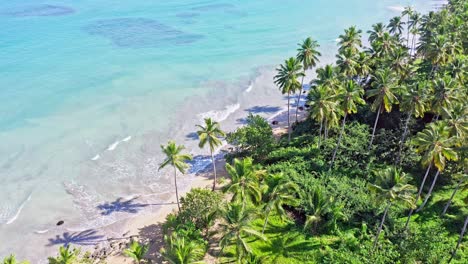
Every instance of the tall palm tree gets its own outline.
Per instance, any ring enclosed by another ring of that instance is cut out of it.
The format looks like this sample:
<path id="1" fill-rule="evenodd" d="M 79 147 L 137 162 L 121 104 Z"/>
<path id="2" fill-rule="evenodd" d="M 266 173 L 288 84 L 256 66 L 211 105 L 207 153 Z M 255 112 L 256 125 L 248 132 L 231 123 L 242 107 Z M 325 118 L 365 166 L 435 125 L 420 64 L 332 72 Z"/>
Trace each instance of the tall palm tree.
<path id="1" fill-rule="evenodd" d="M 215 147 L 216 148 L 222 145 L 221 137 L 225 137 L 226 135 L 221 129 L 219 123 L 215 121 L 210 118 L 205 118 L 205 126 L 199 125 L 196 126 L 200 129 L 197 133 L 200 139 L 199 146 L 200 148 L 204 148 L 205 145 L 208 144 L 210 151 L 211 158 L 213 167 L 214 178 L 213 182 L 212 191 L 214 191 L 216 187 L 217 178 L 216 167 L 214 156 Z"/>
<path id="2" fill-rule="evenodd" d="M 301 87 L 298 95 L 298 99 L 296 109 L 296 123 L 298 120 L 298 111 L 301 98 L 302 95 L 303 83 L 305 75 L 305 71 L 311 69 L 316 66 L 319 61 L 319 56 L 321 56 L 320 52 L 317 49 L 319 46 L 318 42 L 309 37 L 304 40 L 302 44 L 298 44 L 299 46 L 298 50 L 297 59 L 302 63 L 303 75 L 301 81 Z"/>
<path id="3" fill-rule="evenodd" d="M 316 71 L 317 75 L 316 79 L 312 80 L 311 83 L 311 87 L 314 88 L 319 86 L 323 86 L 328 88 L 333 91 L 339 86 L 339 80 L 337 74 L 338 72 L 333 65 L 329 64 L 327 64 L 322 68 L 318 68 Z"/>
<path id="4" fill-rule="evenodd" d="M 274 81 L 276 85 L 281 89 L 282 94 L 287 94 L 288 98 L 288 143 L 290 142 L 291 138 L 290 112 L 290 97 L 292 93 L 294 93 L 301 88 L 301 83 L 297 80 L 304 75 L 302 69 L 301 62 L 295 58 L 293 56 L 287 60 L 277 69 L 277 73 L 274 77 Z"/>
<path id="5" fill-rule="evenodd" d="M 410 23 L 410 19 L 414 12 L 413 8 L 410 6 L 406 6 L 402 13 L 402 16 L 406 16 L 406 25 L 407 37 L 406 39 L 407 43 L 406 45 L 409 49 L 409 36 L 411 27 Z"/>
<path id="6" fill-rule="evenodd" d="M 166 159 L 160 164 L 159 169 L 160 170 L 165 167 L 169 165 L 173 167 L 174 171 L 174 180 L 178 210 L 180 211 L 180 205 L 178 192 L 177 177 L 177 170 L 183 174 L 185 173 L 189 166 L 186 162 L 192 160 L 192 156 L 189 154 L 185 154 L 181 152 L 186 148 L 183 145 L 177 146 L 174 141 L 169 141 L 166 146 L 161 145 L 162 152 L 166 155 Z"/>
<path id="7" fill-rule="evenodd" d="M 25 261 L 17 261 L 15 255 L 10 255 L 10 256 L 3 259 L 3 264 L 29 264 L 29 262 Z"/>
<path id="8" fill-rule="evenodd" d="M 78 253 L 76 249 L 71 249 L 67 246 L 68 247 L 61 246 L 59 249 L 59 253 L 57 257 L 49 257 L 48 260 L 49 264 L 74 264 L 76 261 L 78 257 Z"/>
<path id="9" fill-rule="evenodd" d="M 449 138 L 449 128 L 442 122 L 430 123 L 423 131 L 419 132 L 414 140 L 414 143 L 417 148 L 416 152 L 423 153 L 422 162 L 423 166 L 428 166 L 422 182 L 419 188 L 418 194 L 416 198 L 416 203 L 420 198 L 424 185 L 431 167 L 436 167 L 437 171 L 427 195 L 424 201 L 416 211 L 420 211 L 426 204 L 432 192 L 440 172 L 444 170 L 446 164 L 446 160 L 457 160 L 457 153 L 452 148 L 454 142 L 453 138 Z M 407 228 L 412 214 L 415 210 L 411 209 L 405 227 Z"/>
<path id="10" fill-rule="evenodd" d="M 451 204 L 453 199 L 458 191 L 461 189 L 468 189 L 468 174 L 464 173 L 454 174 L 453 178 L 456 182 L 456 185 L 448 201 L 444 207 L 442 214 L 443 217 L 446 213 Z"/>
<path id="11" fill-rule="evenodd" d="M 202 263 L 200 260 L 204 257 L 204 250 L 194 241 L 187 239 L 186 240 L 184 236 L 180 236 L 175 232 L 168 236 L 164 236 L 166 246 L 161 249 L 161 254 L 168 263 L 173 264 L 189 264 Z"/>
<path id="12" fill-rule="evenodd" d="M 403 19 L 399 16 L 396 16 L 391 19 L 388 26 L 387 27 L 389 30 L 389 32 L 395 35 L 400 36 L 403 31 L 404 27 L 404 26 L 406 23 L 401 20 Z"/>
<path id="13" fill-rule="evenodd" d="M 386 31 L 385 27 L 383 23 L 377 23 L 372 25 L 372 30 L 367 31 L 367 32 L 369 35 L 369 42 L 371 42 L 371 43 L 377 40 L 382 38 L 383 35 Z"/>
<path id="14" fill-rule="evenodd" d="M 415 52 L 416 36 L 418 34 L 419 30 L 419 25 L 421 21 L 421 14 L 415 11 L 410 17 L 410 19 L 408 22 L 408 29 L 411 34 L 412 34 L 411 47 L 409 47 L 411 52 L 410 51 L 410 55 L 413 55 L 413 52 Z"/>
<path id="15" fill-rule="evenodd" d="M 351 49 L 346 49 L 344 50 L 339 52 L 336 56 L 337 60 L 336 63 L 340 70 L 341 75 L 342 74 L 349 79 L 350 79 L 357 75 L 359 66 L 358 64 L 359 54 Z"/>
<path id="16" fill-rule="evenodd" d="M 399 163 L 404 143 L 408 134 L 409 123 L 412 117 L 418 118 L 422 118 L 426 112 L 427 106 L 427 96 L 426 92 L 428 85 L 426 81 L 419 81 L 421 82 L 416 82 L 406 87 L 403 92 L 401 105 L 400 110 L 406 113 L 407 116 L 404 125 L 404 131 L 401 138 L 400 143 L 399 152 L 397 158 L 397 163 Z"/>
<path id="17" fill-rule="evenodd" d="M 226 164 L 226 169 L 231 178 L 231 182 L 224 186 L 223 191 L 233 193 L 232 202 L 240 202 L 245 209 L 247 201 L 256 203 L 261 201 L 262 194 L 261 189 L 259 183 L 259 179 L 264 173 L 264 171 L 258 171 L 254 169 L 253 164 L 253 160 L 250 158 L 245 158 L 242 160 L 234 159 L 233 165 Z"/>
<path id="18" fill-rule="evenodd" d="M 243 259 L 253 252 L 245 239 L 256 238 L 263 240 L 267 240 L 262 234 L 251 227 L 251 222 L 255 219 L 256 211 L 252 208 L 246 208 L 242 205 L 237 203 L 227 205 L 227 208 L 221 213 L 223 220 L 220 224 L 221 237 L 220 241 L 221 253 L 228 246 L 233 245 L 235 248 L 235 262 L 239 264 L 243 263 Z"/>
<path id="19" fill-rule="evenodd" d="M 134 260 L 136 264 L 142 263 L 147 252 L 148 252 L 149 246 L 149 245 L 144 244 L 140 244 L 140 243 L 134 240 L 135 241 L 132 241 L 129 247 L 130 248 L 125 249 L 123 253 Z"/>
<path id="20" fill-rule="evenodd" d="M 332 90 L 325 86 L 317 86 L 309 92 L 308 99 L 310 107 L 310 115 L 314 120 L 320 124 L 319 136 L 319 140 L 318 144 L 320 145 L 321 138 L 323 126 L 327 127 L 328 120 L 331 112 L 336 110 L 338 103 L 334 98 L 334 94 Z"/>
<path id="21" fill-rule="evenodd" d="M 436 114 L 435 120 L 438 120 L 439 116 L 444 113 L 444 109 L 451 109 L 453 103 L 457 102 L 459 97 L 456 96 L 456 91 L 457 83 L 449 76 L 444 76 L 441 78 L 439 78 L 433 81 L 433 93 L 431 105 L 431 108 Z"/>
<path id="22" fill-rule="evenodd" d="M 362 47 L 362 43 L 361 36 L 362 31 L 358 29 L 354 26 L 351 27 L 345 30 L 345 33 L 339 36 L 339 41 L 338 43 L 340 47 L 339 48 L 339 52 L 342 52 L 348 49 L 353 53 L 356 54 L 359 50 L 360 47 Z"/>
<path id="23" fill-rule="evenodd" d="M 357 113 L 357 105 L 363 105 L 366 103 L 362 97 L 364 93 L 364 89 L 353 81 L 354 80 L 349 80 L 343 84 L 341 88 L 335 98 L 337 99 L 340 104 L 340 108 L 342 109 L 344 114 L 340 133 L 338 141 L 334 151 L 330 165 L 330 170 L 333 166 L 338 149 L 341 143 L 342 138 L 346 122 L 347 114 Z"/>
<path id="24" fill-rule="evenodd" d="M 394 167 L 389 167 L 375 172 L 376 179 L 375 183 L 369 185 L 370 190 L 377 194 L 377 199 L 381 202 L 386 204 L 383 216 L 381 221 L 374 241 L 373 248 L 377 247 L 376 246 L 386 218 L 388 212 L 390 208 L 393 204 L 405 204 L 411 207 L 415 206 L 414 198 L 412 195 L 415 189 L 414 186 L 407 184 L 410 179 L 408 175 Z"/>
<path id="25" fill-rule="evenodd" d="M 266 180 L 268 188 L 264 196 L 265 198 L 265 221 L 262 230 L 262 234 L 264 233 L 266 226 L 268 222 L 268 217 L 273 209 L 282 219 L 286 213 L 282 205 L 295 205 L 298 201 L 293 193 L 298 193 L 298 186 L 294 183 L 285 178 L 283 174 L 272 174 L 267 177 Z"/>
<path id="26" fill-rule="evenodd" d="M 399 102 L 395 94 L 399 88 L 396 83 L 394 74 L 390 71 L 391 70 L 387 68 L 383 70 L 382 69 L 378 69 L 374 76 L 374 80 L 372 84 L 372 89 L 367 91 L 367 98 L 375 98 L 372 104 L 371 109 L 378 112 L 375 121 L 371 138 L 369 145 L 369 149 L 371 148 L 374 138 L 376 129 L 380 114 L 384 110 L 389 113 L 392 109 L 393 104 L 398 104 Z"/>

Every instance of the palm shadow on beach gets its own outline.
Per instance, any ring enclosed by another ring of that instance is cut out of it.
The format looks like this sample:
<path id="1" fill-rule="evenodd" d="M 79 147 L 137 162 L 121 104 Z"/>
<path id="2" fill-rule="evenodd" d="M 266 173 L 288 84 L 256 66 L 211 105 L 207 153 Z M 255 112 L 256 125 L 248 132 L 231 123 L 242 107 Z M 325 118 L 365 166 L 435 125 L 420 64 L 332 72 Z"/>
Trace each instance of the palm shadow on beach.
<path id="1" fill-rule="evenodd" d="M 51 246 L 58 245 L 68 246 L 72 244 L 82 246 L 88 246 L 95 245 L 105 240 L 103 235 L 99 235 L 97 230 L 90 229 L 80 232 L 74 232 L 72 233 L 68 232 L 64 232 L 61 236 L 57 234 L 55 238 L 50 238 L 47 246 Z"/>
<path id="2" fill-rule="evenodd" d="M 139 197 L 136 197 L 129 200 L 124 201 L 122 197 L 119 198 L 112 202 L 107 202 L 103 204 L 97 206 L 98 209 L 101 210 L 101 215 L 109 215 L 116 212 L 134 213 L 138 213 L 142 208 L 149 206 L 149 204 L 138 203 L 134 201 Z"/>

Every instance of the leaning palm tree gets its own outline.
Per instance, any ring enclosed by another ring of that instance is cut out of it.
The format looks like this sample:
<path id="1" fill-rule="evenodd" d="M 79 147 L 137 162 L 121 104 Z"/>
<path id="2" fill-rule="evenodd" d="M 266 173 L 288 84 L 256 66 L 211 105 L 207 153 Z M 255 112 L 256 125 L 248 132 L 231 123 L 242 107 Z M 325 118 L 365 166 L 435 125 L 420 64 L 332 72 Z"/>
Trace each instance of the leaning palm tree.
<path id="1" fill-rule="evenodd" d="M 457 193 L 460 189 L 465 190 L 463 189 L 468 189 L 468 174 L 464 173 L 460 173 L 453 175 L 453 179 L 456 181 L 456 185 L 449 199 L 444 207 L 442 214 L 443 217 L 445 215 L 453 200 L 453 199 Z"/>
<path id="2" fill-rule="evenodd" d="M 175 232 L 168 236 L 164 236 L 165 247 L 160 250 L 161 254 L 166 261 L 171 264 L 189 264 L 202 263 L 200 260 L 204 257 L 204 250 L 200 245 L 195 243 L 195 242 L 185 238 L 184 236 L 180 236 Z"/>
<path id="3" fill-rule="evenodd" d="M 303 43 L 298 45 L 300 46 L 298 50 L 297 59 L 302 63 L 303 75 L 301 81 L 301 87 L 298 95 L 298 99 L 296 109 L 296 123 L 298 120 L 298 111 L 302 94 L 303 84 L 304 79 L 305 75 L 305 71 L 311 69 L 316 66 L 319 61 L 319 56 L 321 56 L 320 52 L 317 49 L 319 46 L 318 42 L 309 37 L 303 41 Z"/>
<path id="4" fill-rule="evenodd" d="M 235 250 L 235 262 L 239 264 L 243 263 L 244 258 L 248 257 L 253 252 L 247 242 L 247 238 L 257 238 L 263 240 L 267 240 L 262 234 L 251 227 L 251 222 L 254 220 L 257 213 L 253 208 L 244 208 L 243 204 L 236 203 L 227 205 L 227 207 L 221 214 L 223 219 L 220 225 L 221 238 L 219 243 L 222 253 L 227 246 L 234 246 Z"/>
<path id="5" fill-rule="evenodd" d="M 212 191 L 214 191 L 216 187 L 217 178 L 216 167 L 214 156 L 215 147 L 216 148 L 222 145 L 221 137 L 225 137 L 225 133 L 221 129 L 219 123 L 215 121 L 210 118 L 205 118 L 205 126 L 199 125 L 196 126 L 200 129 L 197 133 L 200 139 L 199 146 L 200 148 L 204 148 L 205 145 L 208 144 L 210 151 L 211 158 L 213 167 L 214 178 L 213 182 Z"/>
<path id="6" fill-rule="evenodd" d="M 11 255 L 8 257 L 4 258 L 2 263 L 5 264 L 29 264 L 29 262 L 27 261 L 17 261 L 15 255 Z"/>
<path id="7" fill-rule="evenodd" d="M 338 43 L 340 47 L 339 48 L 339 52 L 342 52 L 349 49 L 350 50 L 355 54 L 358 52 L 360 47 L 362 47 L 362 43 L 361 36 L 362 31 L 358 29 L 354 26 L 351 27 L 345 30 L 345 33 L 339 36 L 339 41 Z"/>
<path id="8" fill-rule="evenodd" d="M 460 235 L 456 246 L 454 251 L 453 251 L 449 260 L 448 261 L 449 264 L 455 256 L 458 249 L 462 241 L 468 225 L 468 216 L 466 216 L 464 223 L 464 224 L 460 233 Z"/>
<path id="9" fill-rule="evenodd" d="M 453 138 L 449 138 L 449 128 L 442 122 L 438 122 L 436 123 L 432 123 L 421 132 L 419 132 L 413 142 L 417 148 L 417 152 L 424 153 L 422 159 L 422 165 L 427 167 L 427 169 L 420 186 L 416 198 L 416 203 L 419 201 L 429 172 L 433 166 L 437 168 L 437 171 L 432 184 L 424 202 L 418 209 L 418 211 L 422 209 L 429 198 L 440 172 L 445 168 L 446 160 L 457 160 L 457 153 L 452 148 L 454 142 Z M 415 209 L 411 209 L 404 228 L 407 229 L 409 222 Z"/>
<path id="10" fill-rule="evenodd" d="M 298 186 L 294 183 L 285 178 L 283 174 L 272 174 L 267 177 L 266 180 L 268 188 L 264 196 L 265 198 L 265 221 L 262 230 L 262 234 L 264 233 L 266 226 L 268 222 L 268 218 L 273 209 L 282 219 L 286 213 L 282 205 L 296 205 L 298 200 L 296 198 L 294 194 L 298 192 Z"/>
<path id="11" fill-rule="evenodd" d="M 337 144 L 333 153 L 332 159 L 330 165 L 330 169 L 332 168 L 339 147 L 341 143 L 342 138 L 346 122 L 347 114 L 357 113 L 357 105 L 363 105 L 366 103 L 362 97 L 364 93 L 364 89 L 353 81 L 354 80 L 350 80 L 343 84 L 336 97 L 340 104 L 340 108 L 342 109 L 344 114 L 340 133 Z"/>
<path id="12" fill-rule="evenodd" d="M 424 80 L 420 82 L 415 82 L 414 84 L 410 85 L 403 91 L 402 100 L 400 108 L 401 111 L 406 113 L 407 117 L 404 123 L 404 130 L 400 142 L 399 152 L 397 158 L 397 163 L 399 163 L 404 143 L 408 134 L 409 123 L 412 117 L 418 118 L 422 118 L 426 112 L 427 106 L 427 96 L 426 92 L 428 85 Z"/>
<path id="13" fill-rule="evenodd" d="M 319 135 L 319 139 L 318 146 L 321 142 L 322 130 L 324 126 L 327 127 L 327 122 L 329 123 L 327 119 L 330 117 L 330 112 L 337 109 L 338 103 L 334 98 L 334 92 L 329 88 L 325 86 L 317 86 L 309 92 L 308 99 L 310 107 L 309 114 L 310 112 L 310 117 L 320 124 Z"/>
<path id="14" fill-rule="evenodd" d="M 57 257 L 49 257 L 48 260 L 49 264 L 73 264 L 77 261 L 78 255 L 78 251 L 75 249 L 71 249 L 67 246 L 68 247 L 61 246 L 59 249 L 59 253 Z"/>
<path id="15" fill-rule="evenodd" d="M 371 109 L 378 112 L 375 121 L 371 138 L 369 145 L 369 149 L 371 148 L 374 138 L 376 129 L 380 114 L 384 110 L 389 113 L 392 109 L 393 104 L 398 104 L 399 102 L 395 94 L 397 92 L 398 86 L 397 86 L 394 74 L 390 71 L 391 70 L 387 68 L 383 70 L 382 69 L 378 69 L 374 76 L 374 80 L 372 84 L 372 89 L 367 91 L 367 98 L 375 98 L 372 104 Z"/>
<path id="16" fill-rule="evenodd" d="M 405 204 L 412 208 L 416 206 L 412 194 L 415 190 L 414 186 L 407 184 L 410 179 L 408 175 L 394 167 L 388 167 L 386 168 L 375 172 L 376 179 L 375 183 L 368 186 L 370 190 L 377 194 L 377 200 L 385 204 L 386 204 L 383 216 L 381 221 L 374 241 L 373 248 L 375 249 L 388 212 L 390 208 L 393 204 Z"/>
<path id="17" fill-rule="evenodd" d="M 232 201 L 235 202 L 240 202 L 245 209 L 248 201 L 256 203 L 261 201 L 262 194 L 259 182 L 259 177 L 263 175 L 264 172 L 255 170 L 253 166 L 253 160 L 250 158 L 245 158 L 242 160 L 234 159 L 233 165 L 226 164 L 226 169 L 228 173 L 231 178 L 231 182 L 224 186 L 223 191 L 225 192 L 229 192 L 233 194 Z"/>
<path id="18" fill-rule="evenodd" d="M 145 244 L 141 244 L 138 242 L 134 240 L 135 241 L 132 241 L 128 248 L 123 251 L 124 255 L 125 255 L 133 259 L 136 264 L 139 264 L 144 262 L 144 258 L 149 249 L 149 245 Z"/>
<path id="19" fill-rule="evenodd" d="M 166 155 L 166 159 L 160 164 L 159 169 L 160 170 L 165 167 L 169 165 L 173 166 L 174 172 L 174 182 L 175 186 L 176 198 L 178 209 L 180 212 L 180 205 L 178 192 L 177 177 L 177 170 L 183 174 L 185 173 L 189 166 L 186 162 L 192 160 L 192 156 L 189 154 L 183 154 L 182 152 L 185 148 L 183 145 L 177 146 L 174 141 L 169 141 L 166 146 L 161 145 L 162 152 Z"/>
<path id="20" fill-rule="evenodd" d="M 414 11 L 411 6 L 406 6 L 402 13 L 402 16 L 406 16 L 406 25 L 407 37 L 406 39 L 407 43 L 406 45 L 409 49 L 409 36 L 411 27 L 410 23 L 410 19 L 412 15 L 413 17 Z"/>
<path id="21" fill-rule="evenodd" d="M 389 24 L 387 27 L 389 30 L 389 32 L 395 35 L 400 36 L 403 31 L 404 27 L 403 27 L 406 23 L 401 20 L 403 19 L 399 16 L 398 16 L 391 18 Z"/>
<path id="22" fill-rule="evenodd" d="M 283 64 L 277 69 L 277 73 L 274 77 L 274 82 L 280 89 L 283 94 L 287 94 L 288 100 L 288 143 L 290 142 L 291 138 L 290 111 L 290 97 L 292 93 L 294 93 L 301 88 L 301 84 L 298 79 L 304 75 L 302 69 L 301 62 L 295 58 L 291 57 Z"/>

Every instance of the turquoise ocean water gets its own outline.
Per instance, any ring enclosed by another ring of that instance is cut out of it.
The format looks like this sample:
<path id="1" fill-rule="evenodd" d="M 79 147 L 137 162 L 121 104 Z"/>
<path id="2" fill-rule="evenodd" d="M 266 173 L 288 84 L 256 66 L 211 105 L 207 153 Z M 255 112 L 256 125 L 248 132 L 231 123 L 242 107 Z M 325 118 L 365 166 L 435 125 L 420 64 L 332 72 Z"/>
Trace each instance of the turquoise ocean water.
<path id="1" fill-rule="evenodd" d="M 356 25 L 365 31 L 375 22 L 385 21 L 398 14 L 401 7 L 411 4 L 421 11 L 430 10 L 437 1 L 413 0 L 329 0 L 289 1 L 269 0 L 255 1 L 239 0 L 223 1 L 219 0 L 121 1 L 97 0 L 11 0 L 0 3 L 0 142 L 0 257 L 12 252 L 27 257 L 44 254 L 66 240 L 62 233 L 75 234 L 84 230 L 101 228 L 165 198 L 171 191 L 170 179 L 156 170 L 161 159 L 158 146 L 170 138 L 179 138 L 190 146 L 190 134 L 194 124 L 204 116 L 214 116 L 228 127 L 235 127 L 235 122 L 227 123 L 229 115 L 245 108 L 238 100 L 254 81 L 287 57 L 295 55 L 296 43 L 308 36 L 314 37 L 321 45 L 321 51 L 328 54 L 336 49 L 336 39 L 346 26 Z M 145 197 L 147 204 L 130 208 L 121 202 L 136 195 Z M 77 245 L 88 245 L 89 239 L 99 241 L 102 237 L 90 235 L 84 239 L 78 237 L 67 238 Z M 59 229 L 53 225 L 60 219 L 65 219 L 66 227 Z M 252 96 L 242 99 L 251 103 L 263 101 Z"/>

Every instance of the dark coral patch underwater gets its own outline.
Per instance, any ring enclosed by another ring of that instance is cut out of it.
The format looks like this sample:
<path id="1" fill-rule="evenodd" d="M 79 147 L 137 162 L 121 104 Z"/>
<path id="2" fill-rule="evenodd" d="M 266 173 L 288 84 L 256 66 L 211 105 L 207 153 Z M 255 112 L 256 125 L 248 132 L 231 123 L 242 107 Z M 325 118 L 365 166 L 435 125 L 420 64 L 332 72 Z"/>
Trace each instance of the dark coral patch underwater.
<path id="1" fill-rule="evenodd" d="M 202 35 L 186 33 L 161 23 L 155 20 L 144 18 L 119 18 L 117 19 L 99 20 L 85 27 L 84 30 L 90 34 L 104 37 L 112 41 L 116 45 L 120 47 L 133 48 L 147 48 L 158 47 L 168 45 L 186 45 L 197 41 L 204 37 Z"/>

